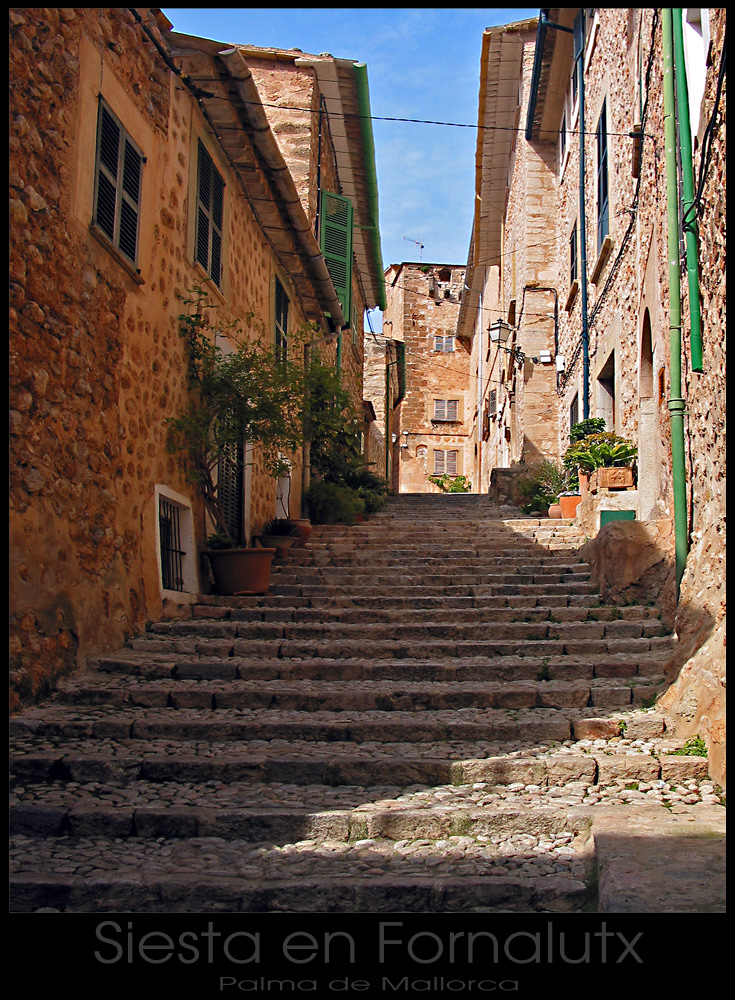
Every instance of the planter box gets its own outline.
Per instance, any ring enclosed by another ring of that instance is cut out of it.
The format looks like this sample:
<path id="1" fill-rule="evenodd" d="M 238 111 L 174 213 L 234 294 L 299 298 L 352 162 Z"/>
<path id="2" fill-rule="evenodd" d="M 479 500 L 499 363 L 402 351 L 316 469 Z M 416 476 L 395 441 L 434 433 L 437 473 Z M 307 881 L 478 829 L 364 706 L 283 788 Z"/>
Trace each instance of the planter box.
<path id="1" fill-rule="evenodd" d="M 591 476 L 589 485 L 591 492 L 595 493 L 600 489 L 627 489 L 633 487 L 633 472 L 631 468 L 627 467 L 604 467 L 596 470 Z"/>

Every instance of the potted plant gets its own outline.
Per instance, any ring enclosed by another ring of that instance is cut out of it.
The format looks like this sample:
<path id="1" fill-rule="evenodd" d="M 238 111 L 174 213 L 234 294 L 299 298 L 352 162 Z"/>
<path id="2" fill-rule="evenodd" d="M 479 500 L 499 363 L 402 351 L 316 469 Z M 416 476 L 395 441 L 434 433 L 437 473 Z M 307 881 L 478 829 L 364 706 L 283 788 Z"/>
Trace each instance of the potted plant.
<path id="1" fill-rule="evenodd" d="M 284 473 L 283 452 L 293 452 L 302 441 L 304 384 L 301 370 L 278 359 L 272 348 L 261 343 L 241 323 L 223 327 L 210 322 L 206 290 L 197 287 L 190 298 L 184 299 L 189 311 L 180 317 L 180 332 L 187 339 L 189 403 L 179 416 L 168 421 L 168 450 L 185 458 L 187 478 L 196 485 L 215 530 L 206 550 L 220 594 L 265 593 L 269 587 L 270 565 L 276 548 L 243 546 L 241 538 L 234 538 L 218 490 L 218 471 L 247 441 L 257 446 L 262 465 L 274 478 Z"/>
<path id="2" fill-rule="evenodd" d="M 573 484 L 573 477 L 570 472 L 548 458 L 528 467 L 526 475 L 520 478 L 517 485 L 521 509 L 526 513 L 547 513 L 551 517 L 563 517 L 559 499 Z"/>
<path id="3" fill-rule="evenodd" d="M 603 432 L 588 435 L 571 446 L 567 452 L 577 464 L 581 474 L 590 475 L 589 487 L 593 493 L 602 488 L 623 489 L 634 486 L 634 477 L 632 465 L 638 454 L 637 448 L 631 441 L 609 432 Z"/>
<path id="4" fill-rule="evenodd" d="M 282 558 L 286 555 L 288 549 L 299 541 L 299 528 L 296 522 L 288 518 L 272 518 L 264 524 L 259 539 L 262 546 L 275 548 L 277 557 Z"/>

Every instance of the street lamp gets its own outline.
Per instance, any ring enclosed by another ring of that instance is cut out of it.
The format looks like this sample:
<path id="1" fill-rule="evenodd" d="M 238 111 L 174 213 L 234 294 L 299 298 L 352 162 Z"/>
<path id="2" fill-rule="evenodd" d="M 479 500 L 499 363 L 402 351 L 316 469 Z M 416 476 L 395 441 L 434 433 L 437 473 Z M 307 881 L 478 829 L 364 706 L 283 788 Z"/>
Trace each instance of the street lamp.
<path id="1" fill-rule="evenodd" d="M 525 361 L 525 356 L 519 347 L 510 348 L 506 346 L 511 334 L 515 329 L 503 320 L 499 319 L 490 324 L 488 331 L 490 342 L 495 344 L 498 349 L 501 349 L 513 355 L 515 361 L 521 366 Z"/>

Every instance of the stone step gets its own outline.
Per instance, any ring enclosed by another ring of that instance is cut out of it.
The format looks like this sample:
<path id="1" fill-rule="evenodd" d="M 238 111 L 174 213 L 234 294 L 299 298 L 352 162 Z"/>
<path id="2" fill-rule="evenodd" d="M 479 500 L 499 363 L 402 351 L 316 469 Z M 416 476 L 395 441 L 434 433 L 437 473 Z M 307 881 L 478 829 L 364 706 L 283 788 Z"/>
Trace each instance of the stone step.
<path id="1" fill-rule="evenodd" d="M 95 839 L 62 840 L 53 837 L 35 843 L 46 858 L 45 873 L 26 869 L 22 836 L 10 843 L 14 870 L 11 876 L 11 911 L 22 912 L 50 906 L 66 912 L 259 912 L 283 910 L 299 912 L 443 912 L 478 908 L 491 911 L 579 911 L 594 904 L 594 864 L 587 836 L 580 837 L 579 847 L 571 847 L 576 834 L 567 827 L 557 832 L 560 820 L 556 815 L 550 830 L 541 833 L 450 835 L 437 841 L 386 840 L 367 838 L 349 844 L 332 840 L 300 839 L 284 845 L 269 842 L 227 841 L 215 838 L 128 839 L 103 849 Z M 542 844 L 542 860 L 533 853 Z"/>
<path id="2" fill-rule="evenodd" d="M 613 709 L 611 720 L 600 723 L 594 707 L 556 709 L 541 707 L 513 709 L 473 708 L 414 711 L 396 710 L 336 711 L 316 710 L 308 712 L 266 709 L 182 709 L 107 706 L 81 707 L 55 705 L 10 720 L 10 735 L 20 739 L 46 738 L 179 741 L 198 740 L 225 744 L 258 741 L 305 741 L 309 743 L 339 743 L 402 744 L 473 741 L 518 743 L 524 745 L 580 739 L 599 732 L 611 737 L 619 728 L 621 716 L 635 706 L 629 703 Z"/>
<path id="3" fill-rule="evenodd" d="M 339 788 L 341 804 L 357 795 L 352 805 L 397 794 L 396 788 L 413 799 L 425 797 L 428 788 L 443 801 L 455 795 L 447 790 L 459 786 L 458 797 L 465 801 L 468 787 L 496 789 L 512 785 L 515 792 L 582 785 L 586 789 L 632 782 L 662 783 L 673 793 L 685 783 L 707 781 L 707 760 L 675 753 L 681 745 L 662 734 L 663 725 L 653 717 L 620 712 L 616 717 L 578 719 L 575 724 L 582 738 L 559 745 L 556 740 L 509 752 L 501 743 L 454 741 L 419 743 L 376 743 L 368 747 L 344 741 L 336 757 L 333 746 L 296 739 L 288 742 L 222 743 L 214 748 L 192 740 L 172 740 L 153 744 L 146 740 L 102 738 L 92 747 L 86 738 L 21 734 L 11 737 L 10 776 L 25 796 L 35 797 L 29 787 L 40 782 L 73 783 L 76 796 L 85 797 L 93 784 L 112 785 L 118 789 L 141 782 L 185 785 L 190 794 L 193 784 L 208 784 L 199 794 L 210 795 L 223 784 L 257 785 L 272 804 L 324 805 L 329 788 Z M 247 802 L 258 802 L 255 790 Z M 640 729 L 643 720 L 650 728 Z M 636 722 L 640 736 L 635 738 Z"/>
<path id="4" fill-rule="evenodd" d="M 364 680 L 268 679 L 261 678 L 206 684 L 196 680 L 175 680 L 137 681 L 75 686 L 60 693 L 56 702 L 65 705 L 104 705 L 212 709 L 281 709 L 289 711 L 419 711 L 469 708 L 580 708 L 589 707 L 622 708 L 657 695 L 660 681 L 644 678 L 624 683 L 610 678 L 576 681 L 509 681 L 465 680 L 391 681 L 374 678 Z"/>
<path id="5" fill-rule="evenodd" d="M 174 677 L 179 680 L 208 681 L 299 679 L 359 681 L 374 680 L 420 681 L 576 681 L 597 678 L 614 678 L 630 683 L 635 677 L 661 681 L 669 660 L 668 651 L 605 654 L 600 656 L 535 655 L 484 657 L 465 657 L 461 660 L 430 658 L 381 659 L 358 657 L 335 660 L 312 657 L 293 659 L 266 656 L 251 658 L 229 655 L 230 645 L 224 651 L 215 639 L 215 651 L 207 653 L 207 643 L 195 643 L 200 653 L 187 649 L 179 653 L 150 653 L 144 645 L 138 650 L 124 650 L 112 656 L 97 658 L 95 665 L 102 680 L 110 675 L 127 675 L 143 680 Z M 78 683 L 71 682 L 65 686 L 65 696 L 72 697 Z"/>
<path id="6" fill-rule="evenodd" d="M 529 626 L 521 630 L 514 630 L 515 638 L 509 638 L 507 632 L 502 633 L 506 638 L 478 640 L 426 640 L 410 637 L 395 639 L 326 638 L 296 639 L 248 639 L 245 632 L 235 635 L 228 631 L 203 633 L 194 629 L 187 637 L 175 633 L 169 638 L 161 634 L 130 641 L 132 651 L 170 655 L 193 653 L 220 657 L 297 659 L 318 658 L 337 660 L 362 658 L 366 656 L 382 659 L 488 658 L 531 655 L 542 658 L 560 655 L 588 657 L 600 657 L 609 654 L 626 654 L 639 658 L 648 653 L 665 653 L 673 650 L 674 642 L 671 636 L 631 637 L 603 636 L 598 638 L 584 637 L 570 631 L 561 639 L 558 634 L 559 626 L 553 627 L 557 637 L 547 638 L 548 629 L 544 626 Z"/>
<path id="7" fill-rule="evenodd" d="M 641 619 L 600 621 L 596 620 L 564 621 L 536 618 L 535 620 L 481 621 L 454 621 L 408 623 L 404 621 L 383 622 L 338 620 L 319 623 L 312 621 L 247 620 L 223 621 L 215 625 L 209 619 L 175 623 L 158 623 L 152 626 L 147 635 L 182 638 L 192 635 L 221 638 L 230 636 L 242 639 L 333 641 L 358 639 L 368 647 L 374 640 L 387 641 L 445 639 L 449 632 L 458 643 L 468 640 L 492 641 L 496 639 L 529 641 L 543 639 L 560 641 L 610 638 L 635 639 L 666 635 L 669 631 L 660 620 Z M 137 640 L 131 640 L 132 649 Z"/>

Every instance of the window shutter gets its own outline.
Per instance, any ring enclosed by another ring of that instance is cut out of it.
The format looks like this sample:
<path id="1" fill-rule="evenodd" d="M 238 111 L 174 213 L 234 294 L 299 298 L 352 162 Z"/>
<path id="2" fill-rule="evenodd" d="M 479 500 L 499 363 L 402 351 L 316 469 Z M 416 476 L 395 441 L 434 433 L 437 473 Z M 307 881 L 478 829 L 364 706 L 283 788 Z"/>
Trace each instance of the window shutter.
<path id="1" fill-rule="evenodd" d="M 495 415 L 497 412 L 497 390 L 494 389 L 490 391 L 489 398 L 489 411 L 490 415 Z"/>
<path id="2" fill-rule="evenodd" d="M 458 400 L 446 400 L 446 412 L 447 414 L 446 419 L 449 421 L 456 421 L 458 418 Z"/>
<path id="3" fill-rule="evenodd" d="M 443 475 L 445 471 L 445 455 L 444 451 L 434 450 L 434 475 Z"/>
<path id="4" fill-rule="evenodd" d="M 458 452 L 455 450 L 451 450 L 446 453 L 446 472 L 450 475 L 457 475 L 457 466 Z"/>
<path id="5" fill-rule="evenodd" d="M 144 158 L 104 102 L 100 101 L 96 174 L 96 193 L 94 223 L 131 262 L 136 263 L 139 225 L 142 166 Z"/>
<path id="6" fill-rule="evenodd" d="M 197 262 L 203 267 L 219 288 L 221 284 L 222 272 L 222 243 L 224 188 L 224 182 L 214 166 L 213 160 L 200 140 L 198 146 L 198 172 L 197 225 L 195 254 Z"/>
<path id="7" fill-rule="evenodd" d="M 322 194 L 320 233 L 320 245 L 345 318 L 349 319 L 351 312 L 353 227 L 353 206 L 349 199 L 325 190 Z"/>
<path id="8" fill-rule="evenodd" d="M 434 420 L 442 420 L 442 421 L 446 419 L 446 401 L 442 399 L 434 399 Z"/>
<path id="9" fill-rule="evenodd" d="M 275 340 L 276 354 L 279 359 L 285 361 L 287 357 L 288 337 L 288 314 L 289 300 L 283 287 L 279 279 L 276 276 L 275 283 Z"/>

